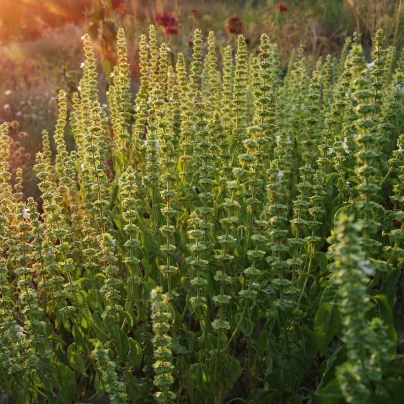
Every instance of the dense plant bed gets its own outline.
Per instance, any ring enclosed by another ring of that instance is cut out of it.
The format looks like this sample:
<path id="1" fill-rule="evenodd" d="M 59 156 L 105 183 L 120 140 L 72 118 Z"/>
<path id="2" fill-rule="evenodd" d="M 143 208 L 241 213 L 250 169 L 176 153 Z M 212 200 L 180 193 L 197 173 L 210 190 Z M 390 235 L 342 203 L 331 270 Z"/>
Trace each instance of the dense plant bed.
<path id="1" fill-rule="evenodd" d="M 79 93 L 74 96 L 69 120 L 65 93 L 59 95 L 59 117 L 54 136 L 57 152 L 53 157 L 48 133 L 43 134 L 43 151 L 37 154 L 36 170 L 43 201 L 39 207 L 32 199 L 22 201 L 21 170 L 13 180 L 8 168 L 9 142 L 7 124 L 0 126 L 0 225 L 0 389 L 15 402 L 82 403 L 107 395 L 111 403 L 346 403 L 400 402 L 404 392 L 403 370 L 398 341 L 401 324 L 404 221 L 404 138 L 401 134 L 404 96 L 403 57 L 397 61 L 395 48 L 384 49 L 382 31 L 375 36 L 372 63 L 366 64 L 358 38 L 348 39 L 340 59 L 319 60 L 310 76 L 310 61 L 298 49 L 283 80 L 279 76 L 277 47 L 263 34 L 258 54 L 248 56 L 243 36 L 239 37 L 236 55 L 230 47 L 217 50 L 212 33 L 205 44 L 198 29 L 193 35 L 193 63 L 187 68 L 183 55 L 177 54 L 175 68 L 171 67 L 168 46 L 157 43 L 153 26 L 140 40 L 141 85 L 132 107 L 124 33 L 118 32 L 118 61 L 108 95 L 108 112 L 98 101 L 95 61 L 89 37 L 84 37 L 85 60 Z M 66 124 L 75 140 L 76 149 L 68 153 L 64 138 Z M 217 65 L 219 51 L 223 62 L 222 70 Z"/>

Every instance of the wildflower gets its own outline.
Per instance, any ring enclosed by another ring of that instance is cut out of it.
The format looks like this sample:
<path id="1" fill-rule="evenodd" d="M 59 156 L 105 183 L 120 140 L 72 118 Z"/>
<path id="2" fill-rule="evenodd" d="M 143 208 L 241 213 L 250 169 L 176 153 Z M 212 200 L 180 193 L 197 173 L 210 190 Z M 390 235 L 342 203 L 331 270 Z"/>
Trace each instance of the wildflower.
<path id="1" fill-rule="evenodd" d="M 280 180 L 284 177 L 284 173 L 281 171 L 279 171 L 277 175 L 277 178 Z"/>
<path id="2" fill-rule="evenodd" d="M 16 337 L 19 339 L 21 339 L 22 335 L 25 334 L 26 334 L 26 332 L 23 327 L 20 326 L 18 331 L 16 333 Z"/>
<path id="3" fill-rule="evenodd" d="M 169 26 L 165 28 L 165 31 L 166 35 L 178 35 L 179 31 L 178 32 L 178 27 L 176 26 Z"/>
<path id="4" fill-rule="evenodd" d="M 292 144 L 292 141 L 290 136 L 287 136 L 287 144 Z"/>
<path id="5" fill-rule="evenodd" d="M 6 96 L 11 94 L 13 92 L 10 90 L 6 90 L 4 93 Z"/>
<path id="6" fill-rule="evenodd" d="M 398 150 L 399 153 L 402 153 L 404 150 L 401 146 L 400 146 Z"/>
<path id="7" fill-rule="evenodd" d="M 276 142 L 280 142 L 281 138 L 279 135 L 277 136 L 276 137 Z"/>
<path id="8" fill-rule="evenodd" d="M 24 219 L 29 219 L 29 215 L 30 209 L 28 208 L 23 208 L 22 210 L 22 214 Z"/>
<path id="9" fill-rule="evenodd" d="M 244 25 L 242 20 L 237 14 L 233 14 L 232 16 L 228 18 L 225 24 L 225 27 L 228 33 L 231 34 L 238 35 L 244 32 Z"/>
<path id="10" fill-rule="evenodd" d="M 366 65 L 369 70 L 373 70 L 374 68 L 374 62 L 370 62 L 372 63 L 369 63 Z"/>
<path id="11" fill-rule="evenodd" d="M 122 2 L 122 0 L 111 0 L 111 4 L 113 8 L 115 8 L 119 7 Z"/>
<path id="12" fill-rule="evenodd" d="M 404 86 L 401 84 L 397 84 L 396 87 L 398 90 L 399 91 L 404 94 Z"/>
<path id="13" fill-rule="evenodd" d="M 330 155 L 334 152 L 334 149 L 332 148 L 328 148 L 328 150 L 327 154 Z"/>
<path id="14" fill-rule="evenodd" d="M 3 106 L 3 110 L 4 108 L 5 110 L 10 108 L 10 105 L 8 104 L 4 104 Z"/>
<path id="15" fill-rule="evenodd" d="M 288 9 L 286 5 L 283 3 L 279 3 L 275 5 L 275 9 L 279 10 L 279 12 L 286 13 L 287 13 Z"/>
<path id="16" fill-rule="evenodd" d="M 105 109 L 109 108 L 108 107 L 108 105 L 106 104 L 102 104 L 102 107 Z"/>
<path id="17" fill-rule="evenodd" d="M 17 111 L 16 114 L 17 118 L 18 117 L 22 115 L 22 112 L 21 111 Z"/>
<path id="18" fill-rule="evenodd" d="M 178 24 L 177 20 L 172 14 L 167 12 L 162 12 L 164 13 L 160 13 L 156 14 L 155 19 L 157 25 L 167 28 L 168 27 L 176 27 Z"/>
<path id="19" fill-rule="evenodd" d="M 370 262 L 369 260 L 362 260 L 358 262 L 358 264 L 359 268 L 367 275 L 374 275 L 375 271 L 374 269 L 369 266 Z"/>
<path id="20" fill-rule="evenodd" d="M 15 130 L 18 129 L 19 125 L 19 122 L 15 120 L 13 120 L 13 121 L 9 123 L 9 126 L 10 128 Z"/>
<path id="21" fill-rule="evenodd" d="M 344 149 L 347 154 L 350 154 L 350 151 L 347 143 L 347 139 L 345 136 L 343 143 L 343 147 Z"/>
<path id="22" fill-rule="evenodd" d="M 190 13 L 195 14 L 197 14 L 199 11 L 196 9 L 192 9 L 191 8 Z"/>

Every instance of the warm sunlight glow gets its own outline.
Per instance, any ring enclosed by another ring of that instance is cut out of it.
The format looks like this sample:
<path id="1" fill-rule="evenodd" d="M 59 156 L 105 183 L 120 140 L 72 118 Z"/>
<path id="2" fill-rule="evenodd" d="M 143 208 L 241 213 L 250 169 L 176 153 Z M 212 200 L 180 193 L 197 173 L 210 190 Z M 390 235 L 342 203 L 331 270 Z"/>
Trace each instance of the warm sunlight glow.
<path id="1" fill-rule="evenodd" d="M 76 23 L 83 20 L 85 9 L 91 6 L 91 0 L 74 0 L 70 1 L 52 0 L 19 0 L 16 7 L 16 0 L 0 0 L 0 40 L 15 39 L 21 38 L 28 39 L 37 37 L 45 29 L 59 26 L 69 22 Z"/>

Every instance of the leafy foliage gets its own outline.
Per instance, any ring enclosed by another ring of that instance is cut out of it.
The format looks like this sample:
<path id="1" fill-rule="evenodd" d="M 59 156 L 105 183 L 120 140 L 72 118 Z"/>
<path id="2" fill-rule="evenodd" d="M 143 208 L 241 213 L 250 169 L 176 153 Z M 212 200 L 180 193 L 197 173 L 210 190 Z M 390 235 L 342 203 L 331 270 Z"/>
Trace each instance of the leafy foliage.
<path id="1" fill-rule="evenodd" d="M 36 170 L 43 204 L 22 200 L 21 170 L 17 172 L 13 188 L 7 161 L 10 155 L 6 124 L 0 127 L 0 247 L 0 388 L 18 401 L 90 402 L 94 396 L 108 394 L 111 403 L 139 402 L 220 403 L 238 399 L 248 403 L 319 403 L 396 402 L 403 388 L 404 367 L 397 354 L 398 333 L 401 329 L 403 249 L 404 229 L 402 176 L 404 165 L 402 123 L 404 95 L 402 58 L 396 61 L 394 51 L 383 50 L 383 33 L 379 30 L 374 41 L 373 64 L 367 66 L 357 37 L 349 41 L 339 63 L 319 60 L 312 75 L 308 75 L 308 63 L 300 48 L 281 80 L 277 47 L 263 34 L 258 54 L 249 56 L 243 36 L 238 37 L 236 53 L 228 46 L 223 51 L 223 70 L 219 69 L 214 34 L 209 34 L 206 53 L 201 31 L 194 32 L 192 62 L 188 71 L 183 55 L 179 54 L 175 68 L 170 63 L 168 46 L 157 43 L 155 27 L 150 28 L 149 37 L 141 36 L 139 50 L 142 80 L 132 107 L 124 31 L 118 32 L 118 58 L 108 95 L 109 116 L 98 102 L 96 65 L 89 36 L 84 36 L 85 62 L 79 92 L 74 97 L 68 122 L 66 94 L 59 93 L 59 116 L 54 135 L 56 154 L 52 155 L 48 133 L 43 133 L 43 151 L 37 154 Z M 68 153 L 64 137 L 67 123 L 77 145 L 74 151 Z"/>

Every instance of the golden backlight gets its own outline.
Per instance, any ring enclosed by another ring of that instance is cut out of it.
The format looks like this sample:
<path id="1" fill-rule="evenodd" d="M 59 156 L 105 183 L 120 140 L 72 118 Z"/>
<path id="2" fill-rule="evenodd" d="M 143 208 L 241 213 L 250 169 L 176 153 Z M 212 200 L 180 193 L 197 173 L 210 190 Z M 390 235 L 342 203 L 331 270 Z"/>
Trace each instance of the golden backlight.
<path id="1" fill-rule="evenodd" d="M 72 0 L 68 1 L 64 0 L 0 0 L 0 41 L 11 39 L 28 39 L 37 37 L 44 28 L 55 27 L 68 22 L 76 23 L 83 19 L 85 11 L 91 6 L 92 0 Z"/>

